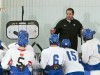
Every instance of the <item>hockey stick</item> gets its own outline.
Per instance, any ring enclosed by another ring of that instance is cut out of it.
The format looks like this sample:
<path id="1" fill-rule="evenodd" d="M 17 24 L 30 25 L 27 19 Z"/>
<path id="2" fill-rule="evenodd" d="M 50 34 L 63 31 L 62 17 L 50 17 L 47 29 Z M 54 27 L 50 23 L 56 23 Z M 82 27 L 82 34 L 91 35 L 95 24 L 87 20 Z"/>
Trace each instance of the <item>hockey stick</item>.
<path id="1" fill-rule="evenodd" d="M 8 50 L 9 49 L 5 43 L 3 41 L 1 44 L 4 49 Z"/>
<path id="2" fill-rule="evenodd" d="M 16 35 L 18 35 L 18 32 L 16 31 L 12 32 Z"/>
<path id="3" fill-rule="evenodd" d="M 33 47 L 36 43 L 37 42 L 33 42 L 31 46 Z"/>
<path id="4" fill-rule="evenodd" d="M 41 53 L 43 49 L 42 48 L 37 42 L 36 44 L 41 51 Z"/>

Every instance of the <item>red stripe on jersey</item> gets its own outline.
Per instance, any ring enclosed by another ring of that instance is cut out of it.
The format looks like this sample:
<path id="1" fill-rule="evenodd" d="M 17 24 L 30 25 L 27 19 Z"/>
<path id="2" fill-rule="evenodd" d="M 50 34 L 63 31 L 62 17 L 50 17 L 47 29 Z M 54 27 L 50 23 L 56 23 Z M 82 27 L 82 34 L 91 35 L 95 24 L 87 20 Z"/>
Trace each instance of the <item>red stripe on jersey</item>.
<path id="1" fill-rule="evenodd" d="M 32 62 L 30 61 L 28 61 L 28 65 L 31 66 L 32 66 Z"/>
<path id="2" fill-rule="evenodd" d="M 18 50 L 23 51 L 25 51 L 25 49 L 23 50 L 18 48 Z"/>
<path id="3" fill-rule="evenodd" d="M 12 59 L 10 59 L 10 62 L 9 60 L 8 65 L 11 65 L 12 63 Z"/>
<path id="4" fill-rule="evenodd" d="M 25 55 L 21 53 L 20 52 L 20 56 L 23 57 Z"/>

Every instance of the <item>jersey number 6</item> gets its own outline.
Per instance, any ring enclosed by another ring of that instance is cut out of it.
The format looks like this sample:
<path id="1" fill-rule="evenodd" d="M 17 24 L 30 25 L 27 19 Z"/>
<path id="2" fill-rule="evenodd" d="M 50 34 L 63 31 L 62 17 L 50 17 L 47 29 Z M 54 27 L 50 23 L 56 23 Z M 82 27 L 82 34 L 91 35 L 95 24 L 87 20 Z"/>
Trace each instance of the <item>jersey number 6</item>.
<path id="1" fill-rule="evenodd" d="M 53 57 L 53 64 L 59 64 L 59 59 L 58 61 L 59 55 L 55 54 Z"/>

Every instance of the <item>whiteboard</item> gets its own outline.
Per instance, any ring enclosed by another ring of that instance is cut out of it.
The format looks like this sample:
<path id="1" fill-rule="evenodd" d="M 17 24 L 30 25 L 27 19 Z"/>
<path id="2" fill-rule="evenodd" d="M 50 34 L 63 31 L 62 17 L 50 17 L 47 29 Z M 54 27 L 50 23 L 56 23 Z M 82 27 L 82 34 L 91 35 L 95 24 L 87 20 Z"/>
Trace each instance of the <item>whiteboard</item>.
<path id="1" fill-rule="evenodd" d="M 17 39 L 18 38 L 17 35 L 14 34 L 14 32 L 19 32 L 20 30 L 24 30 L 28 32 L 29 33 L 29 37 L 30 39 L 34 39 L 38 37 L 39 33 L 39 27 L 37 23 L 27 21 L 23 22 L 18 22 L 20 21 L 16 22 L 18 21 L 14 22 L 16 21 L 12 22 L 13 21 L 9 22 L 8 21 L 6 28 L 6 34 L 9 39 Z"/>

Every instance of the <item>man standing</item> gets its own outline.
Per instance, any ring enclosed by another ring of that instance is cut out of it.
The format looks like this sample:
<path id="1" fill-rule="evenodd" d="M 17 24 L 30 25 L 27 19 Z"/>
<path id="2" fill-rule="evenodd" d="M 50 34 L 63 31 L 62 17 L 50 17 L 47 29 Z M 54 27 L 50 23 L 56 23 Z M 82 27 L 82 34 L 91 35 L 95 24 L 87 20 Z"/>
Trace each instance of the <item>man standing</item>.
<path id="1" fill-rule="evenodd" d="M 74 19 L 73 15 L 74 17 L 74 10 L 72 8 L 68 8 L 66 11 L 66 18 L 59 21 L 55 27 L 53 27 L 55 28 L 50 31 L 52 35 L 53 33 L 58 34 L 59 34 L 59 35 L 60 44 L 63 39 L 70 39 L 71 43 L 71 48 L 75 49 L 76 50 L 77 50 L 78 40 L 78 36 L 81 37 L 81 31 L 83 28 L 82 24 L 78 21 L 79 20 Z"/>

